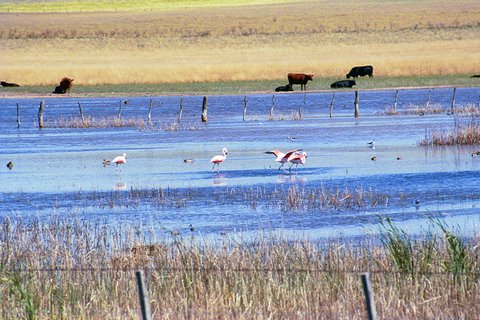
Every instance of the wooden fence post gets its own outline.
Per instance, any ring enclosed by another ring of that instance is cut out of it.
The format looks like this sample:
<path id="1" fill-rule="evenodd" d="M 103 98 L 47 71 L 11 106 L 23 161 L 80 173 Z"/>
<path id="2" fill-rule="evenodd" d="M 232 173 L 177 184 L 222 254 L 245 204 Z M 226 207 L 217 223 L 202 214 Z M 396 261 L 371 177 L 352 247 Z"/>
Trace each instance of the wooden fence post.
<path id="1" fill-rule="evenodd" d="M 396 90 L 395 96 L 394 100 L 393 111 L 396 115 L 397 112 L 397 106 L 398 98 L 399 90 Z"/>
<path id="2" fill-rule="evenodd" d="M 82 125 L 86 124 L 85 123 L 84 115 L 82 107 L 80 102 L 78 102 L 79 109 L 82 121 Z"/>
<path id="3" fill-rule="evenodd" d="M 270 111 L 270 120 L 273 120 L 274 115 L 275 99 L 275 95 L 272 95 L 272 105 Z"/>
<path id="4" fill-rule="evenodd" d="M 202 117 L 202 122 L 208 122 L 207 110 L 208 104 L 208 100 L 207 96 L 204 96 L 203 101 L 202 108 L 202 112 L 201 119 Z"/>
<path id="5" fill-rule="evenodd" d="M 41 100 L 38 114 L 39 128 L 44 128 L 44 121 L 43 117 L 44 107 L 44 101 L 42 101 Z"/>
<path id="6" fill-rule="evenodd" d="M 248 97 L 244 96 L 244 103 L 243 116 L 243 120 L 244 122 L 246 118 L 247 108 L 247 98 Z"/>
<path id="7" fill-rule="evenodd" d="M 180 100 L 180 106 L 178 118 L 177 122 L 180 123 L 182 117 L 183 109 L 183 96 Z"/>
<path id="8" fill-rule="evenodd" d="M 431 92 L 431 88 L 430 90 L 429 88 L 427 98 L 425 105 L 425 109 L 426 108 L 428 109 L 430 101 Z"/>
<path id="9" fill-rule="evenodd" d="M 120 103 L 117 117 L 119 118 L 117 119 L 121 119 L 122 104 L 122 100 L 120 100 Z"/>
<path id="10" fill-rule="evenodd" d="M 369 278 L 369 274 L 370 273 L 366 272 L 361 274 L 361 279 L 364 293 L 365 297 L 366 309 L 367 309 L 368 317 L 369 320 L 376 320 L 376 310 L 374 300 L 373 290 L 372 290 Z"/>
<path id="11" fill-rule="evenodd" d="M 334 91 L 332 98 L 331 103 L 330 101 L 329 114 L 330 118 L 332 118 L 333 111 L 335 98 L 335 93 Z"/>
<path id="12" fill-rule="evenodd" d="M 451 105 L 451 111 L 453 114 L 455 105 L 456 93 L 456 88 L 452 88 L 454 89 L 453 91 L 453 95 Z"/>
<path id="13" fill-rule="evenodd" d="M 153 102 L 151 98 L 150 100 L 148 114 L 147 118 L 148 120 L 148 124 L 150 125 L 152 124 L 151 119 L 151 113 Z"/>
<path id="14" fill-rule="evenodd" d="M 360 116 L 359 109 L 359 92 L 357 89 L 355 92 L 354 109 L 354 117 L 357 118 Z"/>
<path id="15" fill-rule="evenodd" d="M 20 123 L 21 125 L 20 118 L 20 108 L 18 103 L 16 104 L 17 110 L 17 128 L 20 128 Z"/>
<path id="16" fill-rule="evenodd" d="M 145 320 L 151 320 L 150 304 L 149 303 L 148 293 L 146 289 L 144 278 L 144 274 L 142 270 L 137 270 L 136 273 L 137 284 L 139 292 L 139 298 L 142 315 L 142 319 Z"/>

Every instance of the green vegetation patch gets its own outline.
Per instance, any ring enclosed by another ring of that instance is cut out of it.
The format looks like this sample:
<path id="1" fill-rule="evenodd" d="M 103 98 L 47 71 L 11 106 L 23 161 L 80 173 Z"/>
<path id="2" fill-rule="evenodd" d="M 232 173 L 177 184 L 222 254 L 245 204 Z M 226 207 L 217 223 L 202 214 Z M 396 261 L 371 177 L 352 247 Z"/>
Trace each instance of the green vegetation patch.
<path id="1" fill-rule="evenodd" d="M 91 95 L 96 96 L 145 95 L 196 94 L 245 94 L 263 92 L 270 92 L 274 93 L 277 86 L 284 85 L 286 80 L 279 80 L 239 81 L 225 82 L 201 82 L 179 83 L 165 83 L 151 84 L 147 83 L 129 84 L 76 85 L 72 87 L 71 95 Z M 331 89 L 330 84 L 340 79 L 330 77 L 316 78 L 308 84 L 308 91 L 333 91 L 356 90 L 369 90 L 395 88 L 434 87 L 475 87 L 480 85 L 480 78 L 472 78 L 468 75 L 446 75 L 448 76 L 388 77 L 356 78 L 357 85 L 351 89 Z M 44 94 L 51 93 L 54 88 L 53 84 L 50 86 L 28 86 L 0 88 L 0 94 L 12 95 L 35 94 Z M 294 86 L 294 92 L 300 92 L 300 86 Z"/>

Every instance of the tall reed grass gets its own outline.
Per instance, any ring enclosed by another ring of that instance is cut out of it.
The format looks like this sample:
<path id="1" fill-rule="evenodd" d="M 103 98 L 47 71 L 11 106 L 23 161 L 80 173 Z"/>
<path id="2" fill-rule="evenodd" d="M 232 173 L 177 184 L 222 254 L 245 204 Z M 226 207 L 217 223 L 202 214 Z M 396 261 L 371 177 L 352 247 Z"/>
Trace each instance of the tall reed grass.
<path id="1" fill-rule="evenodd" d="M 81 221 L 67 217 L 61 218 L 53 215 L 48 221 L 3 218 L 0 227 L 0 292 L 2 296 L 0 313 L 2 318 L 45 319 L 138 319 L 139 310 L 134 271 L 141 268 L 145 271 L 153 318 L 170 319 L 210 318 L 249 319 L 365 319 L 359 273 L 370 270 L 378 313 L 383 318 L 422 319 L 444 318 L 446 314 L 452 318 L 477 318 L 480 314 L 478 303 L 479 266 L 478 239 L 464 240 L 446 225 L 439 221 L 444 234 L 428 234 L 426 240 L 415 240 L 390 222 L 384 226 L 387 240 L 381 243 L 374 239 L 360 241 L 336 240 L 317 242 L 301 239 L 288 239 L 281 236 L 267 235 L 252 239 L 225 236 L 217 242 L 202 241 L 194 231 L 190 236 L 174 235 L 154 236 L 151 229 L 133 225 L 106 225 Z M 408 248 L 407 252 L 392 249 L 390 242 L 399 240 Z M 415 267 L 404 270 L 396 268 L 400 263 Z"/>

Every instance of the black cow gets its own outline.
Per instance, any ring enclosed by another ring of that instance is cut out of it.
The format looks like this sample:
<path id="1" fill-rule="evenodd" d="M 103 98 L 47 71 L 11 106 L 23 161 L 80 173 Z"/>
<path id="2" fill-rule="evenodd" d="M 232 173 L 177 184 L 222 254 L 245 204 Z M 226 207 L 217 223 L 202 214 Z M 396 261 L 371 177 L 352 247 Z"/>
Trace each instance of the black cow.
<path id="1" fill-rule="evenodd" d="M 351 88 L 356 84 L 355 80 L 342 80 L 334 82 L 329 86 L 332 88 Z"/>
<path id="2" fill-rule="evenodd" d="M 472 75 L 471 78 L 480 78 L 480 74 L 476 75 Z"/>
<path id="3" fill-rule="evenodd" d="M 21 86 L 15 83 L 11 83 L 3 81 L 1 81 L 0 84 L 1 86 L 6 87 L 18 87 Z"/>
<path id="4" fill-rule="evenodd" d="M 348 79 L 351 77 L 355 78 L 360 77 L 366 76 L 373 77 L 373 66 L 369 65 L 367 66 L 359 66 L 353 67 L 350 71 L 346 76 L 347 80 Z"/>
<path id="5" fill-rule="evenodd" d="M 56 86 L 54 91 L 51 93 L 58 94 L 64 94 L 66 93 L 66 89 L 61 86 Z"/>
<path id="6" fill-rule="evenodd" d="M 293 91 L 293 89 L 292 85 L 288 84 L 284 85 L 286 86 L 280 86 L 275 89 L 276 92 L 280 92 Z"/>

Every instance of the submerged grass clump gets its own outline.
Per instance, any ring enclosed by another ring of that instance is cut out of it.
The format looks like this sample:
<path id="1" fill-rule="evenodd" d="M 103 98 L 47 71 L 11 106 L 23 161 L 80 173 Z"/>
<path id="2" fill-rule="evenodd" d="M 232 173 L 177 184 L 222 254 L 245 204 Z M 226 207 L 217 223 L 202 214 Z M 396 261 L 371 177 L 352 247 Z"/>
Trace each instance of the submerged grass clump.
<path id="1" fill-rule="evenodd" d="M 440 146 L 463 145 L 480 145 L 480 124 L 476 116 L 472 116 L 472 117 L 465 120 L 460 119 L 456 118 L 454 126 L 452 130 L 448 131 L 449 130 L 427 132 L 424 139 L 419 142 L 419 145 L 424 146 Z"/>
<path id="2" fill-rule="evenodd" d="M 1 318 L 47 319 L 137 319 L 139 313 L 138 296 L 134 271 L 141 268 L 145 271 L 147 288 L 154 318 L 169 319 L 215 318 L 230 319 L 364 319 L 363 296 L 359 276 L 362 271 L 370 271 L 378 313 L 384 318 L 421 319 L 443 318 L 447 314 L 454 318 L 478 318 L 480 314 L 478 302 L 479 272 L 478 239 L 464 240 L 441 221 L 439 235 L 429 234 L 423 239 L 414 239 L 390 222 L 382 227 L 380 237 L 387 238 L 382 242 L 372 238 L 354 242 L 335 240 L 320 243 L 302 239 L 287 239 L 280 236 L 266 235 L 247 240 L 237 236 L 226 236 L 214 242 L 197 239 L 194 231 L 186 239 L 179 235 L 155 235 L 154 228 L 137 226 L 92 224 L 74 219 L 53 217 L 48 221 L 3 219 L 0 225 L 0 292 Z M 397 240 L 408 250 L 392 249 Z"/>
<path id="3" fill-rule="evenodd" d="M 156 123 L 144 119 L 140 117 L 135 117 L 121 118 L 117 116 L 109 116 L 99 117 L 85 116 L 83 119 L 80 117 L 73 116 L 68 118 L 61 117 L 57 120 L 50 121 L 45 123 L 45 127 L 50 128 L 59 128 L 66 129 L 64 128 L 76 129 L 99 128 L 120 128 L 125 127 L 136 128 L 143 131 L 157 130 L 170 131 L 193 130 L 197 130 L 200 128 L 198 123 L 180 123 L 177 119 L 169 123 L 162 123 L 160 122 Z"/>
<path id="4" fill-rule="evenodd" d="M 431 104 L 419 105 L 409 104 L 408 106 L 401 110 L 396 109 L 392 106 L 387 106 L 385 109 L 385 114 L 390 115 L 419 115 L 421 116 L 431 114 L 439 114 L 443 113 L 448 114 L 453 114 L 471 116 L 476 116 L 480 115 L 480 108 L 472 103 L 464 105 L 460 106 L 455 106 L 455 108 L 447 107 L 443 106 L 440 104 Z"/>
<path id="5" fill-rule="evenodd" d="M 381 206 L 387 207 L 388 205 L 404 201 L 404 195 L 399 193 L 398 197 L 390 195 L 378 193 L 370 189 L 368 190 L 361 187 L 351 188 L 303 188 L 296 186 L 286 188 L 271 189 L 263 187 L 241 188 L 224 188 L 216 190 L 156 188 L 146 189 L 139 189 L 133 188 L 125 192 L 107 192 L 77 193 L 77 200 L 88 202 L 89 206 L 108 207 L 132 207 L 144 205 L 155 207 L 188 207 L 200 204 L 217 205 L 235 205 L 248 206 L 252 209 L 259 207 L 278 209 L 287 212 L 299 212 L 309 210 L 319 211 L 328 210 L 356 210 L 373 208 Z"/>
<path id="6" fill-rule="evenodd" d="M 97 117 L 87 116 L 83 118 L 77 117 L 71 117 L 67 118 L 61 117 L 60 119 L 49 122 L 46 123 L 46 127 L 55 128 L 108 128 L 131 127 L 144 128 L 148 125 L 145 120 L 141 118 L 129 117 L 131 118 L 120 118 L 116 116 L 104 117 Z"/>

